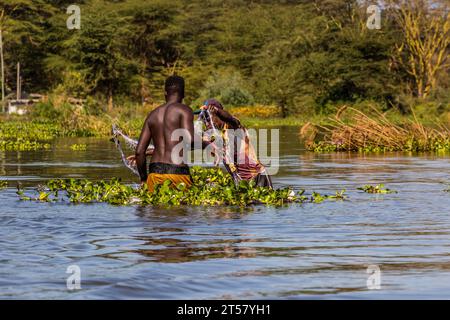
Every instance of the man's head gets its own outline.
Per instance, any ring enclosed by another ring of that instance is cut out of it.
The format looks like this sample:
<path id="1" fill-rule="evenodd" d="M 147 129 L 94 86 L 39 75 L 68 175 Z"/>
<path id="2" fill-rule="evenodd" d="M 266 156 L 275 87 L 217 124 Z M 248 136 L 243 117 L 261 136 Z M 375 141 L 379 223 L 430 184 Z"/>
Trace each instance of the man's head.
<path id="1" fill-rule="evenodd" d="M 166 79 L 165 84 L 165 91 L 166 101 L 168 97 L 174 96 L 178 96 L 178 98 L 183 99 L 184 97 L 184 93 L 185 83 L 183 78 L 179 76 L 171 76 Z"/>

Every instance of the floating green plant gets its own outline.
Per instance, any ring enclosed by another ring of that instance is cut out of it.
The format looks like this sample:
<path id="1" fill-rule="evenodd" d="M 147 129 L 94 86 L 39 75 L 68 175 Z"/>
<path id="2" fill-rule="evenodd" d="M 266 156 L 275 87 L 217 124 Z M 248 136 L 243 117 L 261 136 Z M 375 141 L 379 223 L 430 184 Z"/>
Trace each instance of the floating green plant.
<path id="1" fill-rule="evenodd" d="M 66 199 L 73 203 L 88 203 L 103 202 L 115 205 L 128 205 L 132 204 L 147 205 L 178 205 L 211 206 L 222 205 L 245 206 L 257 204 L 280 206 L 290 203 L 298 203 L 311 202 L 318 203 L 327 199 L 340 200 L 345 199 L 344 190 L 331 197 L 315 193 L 310 197 L 304 196 L 304 189 L 296 193 L 290 188 L 276 189 L 278 190 L 255 186 L 254 183 L 243 181 L 237 186 L 234 185 L 232 179 L 220 169 L 206 169 L 198 167 L 192 167 L 191 174 L 194 185 L 188 188 L 182 183 L 172 189 L 169 181 L 157 186 L 153 193 L 149 193 L 146 186 L 137 188 L 121 183 L 119 179 L 113 179 L 109 181 L 99 181 L 95 182 L 84 179 L 49 180 L 44 187 L 37 190 L 37 195 L 33 196 L 26 195 L 23 189 L 18 189 L 17 193 L 22 200 L 32 200 L 42 202 L 64 201 Z"/>
<path id="2" fill-rule="evenodd" d="M 87 145 L 85 144 L 74 144 L 70 146 L 70 149 L 74 151 L 86 151 L 87 149 Z"/>
<path id="3" fill-rule="evenodd" d="M 46 142 L 60 135 L 60 131 L 57 125 L 48 123 L 22 122 L 15 121 L 13 122 L 4 122 L 0 123 L 0 150 L 5 151 L 28 151 L 41 150 L 50 148 L 50 144 Z"/>
<path id="4" fill-rule="evenodd" d="M 15 121 L 9 122 L 0 122 L 0 140 L 15 140 L 20 139 L 37 141 L 50 140 L 61 135 L 61 131 L 58 125 L 54 124 L 48 123 L 26 122 L 28 121 L 21 122 Z"/>
<path id="5" fill-rule="evenodd" d="M 39 150 L 48 149 L 50 148 L 50 144 L 46 143 L 42 143 L 37 141 L 33 141 L 25 140 L 17 139 L 19 140 L 8 140 L 4 141 L 0 140 L 0 150 L 5 151 L 32 151 Z"/>
<path id="6" fill-rule="evenodd" d="M 397 193 L 397 191 L 388 189 L 384 189 L 384 185 L 383 184 L 379 184 L 374 186 L 370 185 L 366 185 L 362 187 L 356 188 L 359 190 L 361 190 L 367 193 L 380 194 L 384 194 Z"/>
<path id="7" fill-rule="evenodd" d="M 8 186 L 8 185 L 7 181 L 0 181 L 0 190 L 3 189 L 7 188 Z"/>

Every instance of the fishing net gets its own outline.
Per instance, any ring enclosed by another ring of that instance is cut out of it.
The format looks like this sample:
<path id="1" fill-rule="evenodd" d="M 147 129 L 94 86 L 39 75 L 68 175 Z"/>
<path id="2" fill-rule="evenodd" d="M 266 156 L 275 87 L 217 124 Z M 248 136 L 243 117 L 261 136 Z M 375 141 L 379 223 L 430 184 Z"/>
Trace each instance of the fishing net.
<path id="1" fill-rule="evenodd" d="M 204 133 L 206 137 L 209 141 L 221 138 L 222 140 L 221 147 L 218 151 L 222 154 L 215 156 L 222 159 L 222 162 L 227 171 L 231 176 L 236 186 L 242 180 L 239 175 L 233 162 L 228 149 L 228 139 L 226 134 L 216 128 L 213 121 L 209 110 L 207 109 L 201 111 L 198 117 L 198 121 L 202 123 L 207 127 L 212 128 Z M 138 177 L 139 175 L 136 165 L 130 163 L 124 153 L 120 139 L 124 140 L 126 146 L 134 152 L 135 152 L 138 144 L 138 141 L 127 136 L 119 129 L 117 125 L 112 125 L 112 137 L 111 139 L 115 144 L 120 154 L 123 164 Z M 154 149 L 154 145 L 150 145 L 148 149 Z"/>
<path id="2" fill-rule="evenodd" d="M 112 128 L 112 135 L 111 142 L 112 140 L 115 144 L 120 154 L 123 164 L 131 171 L 136 175 L 139 176 L 139 174 L 136 165 L 130 163 L 125 155 L 119 138 L 121 138 L 125 141 L 125 145 L 134 152 L 135 152 L 138 144 L 138 141 L 129 137 L 122 132 L 118 127 L 117 125 L 113 125 Z M 150 145 L 147 150 L 150 150 L 154 149 L 154 145 Z"/>

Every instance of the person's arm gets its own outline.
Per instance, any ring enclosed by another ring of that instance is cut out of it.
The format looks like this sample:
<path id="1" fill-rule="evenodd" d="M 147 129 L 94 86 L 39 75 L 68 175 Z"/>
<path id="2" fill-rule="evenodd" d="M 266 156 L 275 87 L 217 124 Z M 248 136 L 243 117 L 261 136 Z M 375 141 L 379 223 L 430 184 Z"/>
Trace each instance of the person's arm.
<path id="1" fill-rule="evenodd" d="M 148 116 L 144 123 L 140 136 L 135 156 L 138 170 L 140 177 L 141 183 L 145 183 L 147 179 L 147 174 L 146 153 L 147 149 L 150 143 L 152 137 L 149 125 L 149 118 Z"/>
<path id="2" fill-rule="evenodd" d="M 125 159 L 127 160 L 129 165 L 134 167 L 135 165 L 136 167 L 136 156 L 137 155 L 133 154 L 129 156 Z M 154 152 L 154 148 L 149 147 L 146 152 L 146 156 L 152 156 Z"/>
<path id="3" fill-rule="evenodd" d="M 223 121 L 230 125 L 230 128 L 235 129 L 241 128 L 240 127 L 241 125 L 239 120 L 231 115 L 230 113 L 222 109 L 216 108 L 213 109 L 216 115 Z"/>
<path id="4" fill-rule="evenodd" d="M 196 144 L 194 143 L 197 141 L 201 141 L 202 143 L 202 149 L 204 149 L 209 145 L 212 143 L 209 141 L 203 140 L 201 136 L 195 134 L 194 127 L 194 115 L 192 111 L 188 106 L 187 109 L 182 113 L 181 124 L 181 128 L 185 129 L 189 134 L 188 141 L 185 141 L 187 145 L 190 145 L 192 149 L 194 149 Z"/>

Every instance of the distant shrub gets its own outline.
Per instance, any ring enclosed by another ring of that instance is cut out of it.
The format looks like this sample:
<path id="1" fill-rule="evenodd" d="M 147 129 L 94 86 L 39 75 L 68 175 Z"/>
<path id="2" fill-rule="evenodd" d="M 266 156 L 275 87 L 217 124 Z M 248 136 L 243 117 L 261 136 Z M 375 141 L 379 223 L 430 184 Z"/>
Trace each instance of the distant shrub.
<path id="1" fill-rule="evenodd" d="M 103 110 L 101 105 L 98 100 L 97 100 L 90 96 L 88 96 L 85 103 L 84 102 L 83 108 L 86 114 L 89 115 L 99 116 L 100 115 L 103 113 Z"/>
<path id="2" fill-rule="evenodd" d="M 71 96 L 77 98 L 82 98 L 86 97 L 90 89 L 86 83 L 83 74 L 79 72 L 75 71 L 65 71 L 62 75 L 62 81 L 54 90 L 54 94 L 59 94 Z"/>
<path id="3" fill-rule="evenodd" d="M 246 84 L 241 75 L 238 71 L 230 69 L 226 69 L 214 72 L 208 77 L 203 90 L 200 90 L 200 97 L 193 104 L 200 104 L 205 100 L 209 98 L 214 98 L 226 105 L 238 106 L 251 105 L 255 103 L 255 100 L 253 96 L 247 89 Z"/>
<path id="4" fill-rule="evenodd" d="M 62 114 L 60 110 L 57 110 L 54 106 L 52 102 L 48 101 L 44 102 L 39 102 L 34 105 L 31 109 L 31 115 L 33 118 L 48 119 L 56 119 L 60 118 Z"/>

